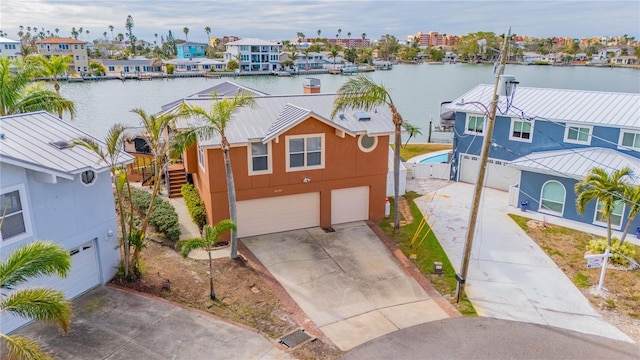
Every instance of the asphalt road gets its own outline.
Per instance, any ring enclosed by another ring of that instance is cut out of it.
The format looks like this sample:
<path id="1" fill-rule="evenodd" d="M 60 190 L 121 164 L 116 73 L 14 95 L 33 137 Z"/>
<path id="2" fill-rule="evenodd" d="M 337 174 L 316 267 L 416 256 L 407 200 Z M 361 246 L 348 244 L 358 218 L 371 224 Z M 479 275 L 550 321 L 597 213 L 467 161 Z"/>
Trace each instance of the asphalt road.
<path id="1" fill-rule="evenodd" d="M 340 359 L 344 360 L 431 359 L 489 359 L 493 360 L 532 359 L 597 359 L 636 360 L 640 359 L 640 346 L 630 343 L 548 326 L 480 317 L 470 318 L 461 317 L 440 320 L 405 328 L 383 336 L 354 348 Z"/>

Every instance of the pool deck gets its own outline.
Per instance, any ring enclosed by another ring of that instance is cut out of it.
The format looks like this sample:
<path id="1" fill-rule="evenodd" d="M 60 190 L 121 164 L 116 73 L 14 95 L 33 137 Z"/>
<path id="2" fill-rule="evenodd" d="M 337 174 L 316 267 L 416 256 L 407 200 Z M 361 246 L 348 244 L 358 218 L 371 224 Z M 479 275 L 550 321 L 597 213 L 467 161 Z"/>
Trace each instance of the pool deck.
<path id="1" fill-rule="evenodd" d="M 421 162 L 423 160 L 427 158 L 433 157 L 451 152 L 453 150 L 438 150 L 440 151 L 436 151 L 416 156 L 406 161 L 406 163 L 410 163 L 417 164 Z"/>

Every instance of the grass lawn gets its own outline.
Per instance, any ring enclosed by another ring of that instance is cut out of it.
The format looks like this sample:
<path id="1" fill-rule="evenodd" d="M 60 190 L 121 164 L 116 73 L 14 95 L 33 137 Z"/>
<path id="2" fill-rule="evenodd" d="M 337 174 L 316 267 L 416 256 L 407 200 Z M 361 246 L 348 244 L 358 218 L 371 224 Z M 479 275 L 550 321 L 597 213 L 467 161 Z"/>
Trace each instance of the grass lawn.
<path id="1" fill-rule="evenodd" d="M 433 143 L 415 144 L 409 143 L 406 147 L 401 145 L 400 154 L 401 158 L 405 160 L 405 161 L 415 156 L 431 152 L 443 150 L 452 150 L 452 144 Z"/>
<path id="2" fill-rule="evenodd" d="M 419 195 L 414 192 L 408 192 L 404 197 L 409 204 L 413 222 L 407 224 L 401 227 L 399 232 L 393 233 L 393 199 L 390 198 L 392 208 L 390 216 L 378 223 L 380 227 L 399 247 L 407 257 L 409 257 L 425 276 L 433 285 L 435 289 L 448 299 L 464 316 L 475 316 L 477 315 L 472 305 L 466 297 L 459 304 L 455 302 L 455 293 L 456 285 L 455 272 L 447 256 L 433 233 L 429 229 L 427 225 L 423 226 L 412 246 L 411 242 L 422 221 L 423 217 L 418 208 L 413 201 Z M 433 262 L 441 262 L 443 265 L 443 275 L 438 275 L 434 273 Z"/>
<path id="3" fill-rule="evenodd" d="M 565 273 L 573 282 L 594 305 L 604 317 L 636 340 L 640 341 L 640 270 L 629 271 L 607 268 L 603 287 L 607 290 L 604 294 L 593 291 L 599 281 L 601 268 L 586 269 L 585 255 L 587 244 L 598 236 L 555 225 L 546 225 L 521 216 L 511 214 L 510 217 L 530 236 Z M 640 250 L 636 246 L 635 260 L 640 262 Z"/>

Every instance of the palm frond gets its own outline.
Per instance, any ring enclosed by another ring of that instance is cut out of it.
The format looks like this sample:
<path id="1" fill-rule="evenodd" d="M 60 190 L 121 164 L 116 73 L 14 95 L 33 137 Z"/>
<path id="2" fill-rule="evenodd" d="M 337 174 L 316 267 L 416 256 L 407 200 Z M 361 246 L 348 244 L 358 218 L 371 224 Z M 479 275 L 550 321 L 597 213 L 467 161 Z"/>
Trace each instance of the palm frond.
<path id="1" fill-rule="evenodd" d="M 36 342 L 21 336 L 3 336 L 2 338 L 6 341 L 8 353 L 6 358 L 10 359 L 14 358 L 28 360 L 53 360 L 54 358 L 48 353 L 42 350 Z"/>
<path id="2" fill-rule="evenodd" d="M 27 280 L 28 278 L 55 274 L 65 278 L 71 266 L 71 259 L 69 253 L 62 246 L 57 245 L 50 241 L 36 241 L 18 248 L 7 258 L 0 265 L 0 288 L 5 289 L 11 289 L 16 285 Z"/>
<path id="3" fill-rule="evenodd" d="M 24 113 L 36 111 L 47 111 L 53 113 L 68 112 L 72 118 L 75 117 L 75 107 L 73 102 L 62 97 L 55 92 L 38 85 L 35 85 L 27 89 L 26 94 L 19 99 L 13 106 L 13 109 L 9 109 L 10 113 Z"/>
<path id="4" fill-rule="evenodd" d="M 185 258 L 189 257 L 188 256 L 193 250 L 198 249 L 207 248 L 207 242 L 202 238 L 195 238 L 193 239 L 181 240 L 176 246 L 180 251 L 181 255 Z"/>
<path id="5" fill-rule="evenodd" d="M 59 326 L 65 334 L 69 331 L 72 312 L 71 302 L 67 301 L 63 293 L 57 290 L 45 288 L 28 288 L 15 291 L 9 294 L 4 298 L 0 300 L 0 310 L 24 318 L 53 323 Z"/>
<path id="6" fill-rule="evenodd" d="M 333 118 L 338 112 L 353 109 L 361 109 L 367 111 L 371 110 L 378 106 L 386 104 L 393 104 L 389 93 L 385 87 L 377 84 L 367 76 L 363 74 L 359 74 L 350 79 L 337 90 L 338 96 L 334 102 L 334 108 L 330 116 Z"/>

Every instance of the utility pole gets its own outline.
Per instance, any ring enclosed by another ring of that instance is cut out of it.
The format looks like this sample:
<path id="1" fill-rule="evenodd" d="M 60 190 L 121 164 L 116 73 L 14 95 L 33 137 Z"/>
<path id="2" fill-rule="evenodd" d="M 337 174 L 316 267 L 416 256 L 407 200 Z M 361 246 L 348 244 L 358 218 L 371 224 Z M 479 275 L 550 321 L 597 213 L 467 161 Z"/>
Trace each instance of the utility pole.
<path id="1" fill-rule="evenodd" d="M 427 143 L 431 143 L 432 129 L 432 117 L 430 113 L 429 125 L 428 134 L 428 136 Z"/>
<path id="2" fill-rule="evenodd" d="M 486 131 L 484 138 L 482 149 L 477 181 L 475 185 L 470 216 L 467 230 L 461 270 L 456 276 L 458 283 L 456 295 L 456 302 L 460 302 L 464 295 L 465 286 L 476 225 L 479 207 L 485 179 L 486 170 L 497 108 L 497 103 L 499 99 L 498 89 L 500 82 L 500 77 L 503 72 L 507 57 L 507 46 L 510 35 L 510 28 L 508 34 L 505 36 L 501 52 L 500 62 L 496 74 L 496 78 L 492 101 L 489 109 Z M 483 104 L 481 104 L 484 108 L 486 112 L 486 108 Z"/>

